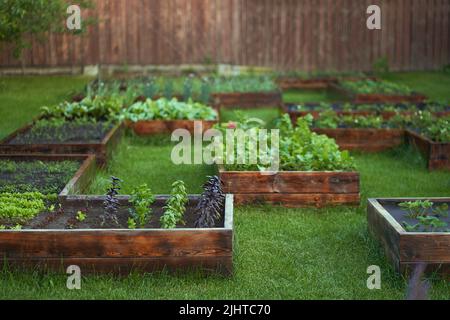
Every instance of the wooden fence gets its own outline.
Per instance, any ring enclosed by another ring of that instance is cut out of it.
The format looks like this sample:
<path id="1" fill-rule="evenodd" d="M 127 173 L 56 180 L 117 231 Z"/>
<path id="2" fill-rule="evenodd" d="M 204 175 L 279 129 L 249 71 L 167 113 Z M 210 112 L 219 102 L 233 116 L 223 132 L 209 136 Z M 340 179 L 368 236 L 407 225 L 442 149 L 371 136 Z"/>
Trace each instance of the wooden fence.
<path id="1" fill-rule="evenodd" d="M 82 38 L 69 35 L 50 35 L 45 43 L 33 42 L 32 48 L 26 51 L 24 57 L 24 65 L 37 67 L 93 65 L 143 65 L 201 63 L 221 63 L 266 66 L 282 69 L 313 70 L 370 70 L 377 59 L 386 56 L 392 70 L 412 70 L 437 69 L 450 63 L 450 0 L 96 0 L 96 9 L 82 14 L 98 17 L 98 24 L 89 28 L 89 32 Z M 379 4 L 382 10 L 382 30 L 367 30 L 366 25 L 366 9 L 371 4 Z M 0 67 L 20 67 L 21 62 L 13 58 L 10 50 L 3 50 L 0 54 Z"/>

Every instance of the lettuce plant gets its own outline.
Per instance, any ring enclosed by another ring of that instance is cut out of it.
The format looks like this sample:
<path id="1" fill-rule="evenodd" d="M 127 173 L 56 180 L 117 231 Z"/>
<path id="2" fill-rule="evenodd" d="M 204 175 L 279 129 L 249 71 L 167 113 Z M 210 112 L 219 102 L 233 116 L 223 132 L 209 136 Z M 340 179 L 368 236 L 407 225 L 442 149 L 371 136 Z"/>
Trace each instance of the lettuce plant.
<path id="1" fill-rule="evenodd" d="M 134 122 L 149 120 L 213 120 L 217 119 L 217 112 L 212 108 L 206 105 L 190 100 L 187 102 L 183 102 L 179 101 L 175 98 L 169 100 L 165 98 L 161 98 L 157 100 L 148 99 L 144 102 L 138 102 L 123 110 L 120 118 Z"/>

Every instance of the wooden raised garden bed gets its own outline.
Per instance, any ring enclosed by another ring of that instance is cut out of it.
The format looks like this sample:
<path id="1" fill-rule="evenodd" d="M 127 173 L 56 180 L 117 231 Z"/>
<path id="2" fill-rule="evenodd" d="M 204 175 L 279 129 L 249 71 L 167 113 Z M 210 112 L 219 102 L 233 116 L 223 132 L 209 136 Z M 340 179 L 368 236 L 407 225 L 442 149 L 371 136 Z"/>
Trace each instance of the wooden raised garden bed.
<path id="1" fill-rule="evenodd" d="M 201 122 L 202 126 L 202 132 L 212 128 L 216 124 L 218 123 L 218 120 L 211 121 L 199 120 L 144 120 L 136 122 L 126 121 L 125 123 L 127 127 L 131 128 L 136 134 L 142 136 L 158 134 L 171 133 L 177 129 L 185 129 L 194 134 L 195 122 Z"/>
<path id="2" fill-rule="evenodd" d="M 348 110 L 350 111 L 339 109 L 343 103 L 337 103 L 333 105 L 333 111 L 335 111 L 337 116 L 366 116 L 377 115 L 382 116 L 384 120 L 388 120 L 395 116 L 398 112 L 392 111 L 380 111 L 358 110 Z M 323 110 L 304 110 L 300 111 L 295 109 L 297 105 L 289 103 L 291 104 L 283 104 L 283 112 L 289 114 L 290 117 L 293 124 L 295 124 L 298 118 L 311 114 L 315 119 L 319 118 Z M 443 117 L 450 116 L 450 106 L 448 106 L 446 111 L 432 112 L 433 115 L 437 117 Z M 315 107 L 319 108 L 321 103 L 313 102 L 309 103 L 305 103 L 304 105 L 314 108 Z M 411 115 L 414 113 L 410 111 L 399 111 L 398 113 L 403 116 Z M 367 103 L 353 103 L 353 105 L 364 105 Z M 426 105 L 421 109 L 426 111 Z"/>
<path id="3" fill-rule="evenodd" d="M 282 93 L 279 91 L 275 92 L 247 92 L 219 93 L 215 93 L 211 94 L 211 98 L 214 108 L 227 107 L 254 108 L 263 107 L 280 107 L 282 104 Z"/>
<path id="4" fill-rule="evenodd" d="M 330 88 L 352 100 L 355 103 L 400 103 L 405 102 L 416 103 L 420 103 L 424 102 L 427 98 L 425 95 L 414 93 L 410 95 L 397 95 L 375 94 L 358 94 L 350 91 L 335 83 L 331 83 Z"/>
<path id="5" fill-rule="evenodd" d="M 94 228 L 100 222 L 99 216 L 103 211 L 104 196 L 71 196 L 67 198 L 64 212 L 46 224 L 39 224 L 40 229 L 0 230 L 0 254 L 8 264 L 16 266 L 62 270 L 71 265 L 79 265 L 82 273 L 101 272 L 127 274 L 133 270 L 150 272 L 164 270 L 174 271 L 185 270 L 199 270 L 205 272 L 219 272 L 229 276 L 233 271 L 233 195 L 227 195 L 221 225 L 214 228 L 193 228 L 194 210 L 199 198 L 195 196 L 190 197 L 185 216 L 186 226 L 179 226 L 174 229 L 162 229 L 154 227 L 142 229 L 114 229 Z M 121 206 L 117 214 L 119 222 L 126 225 L 129 205 L 128 196 L 120 196 L 119 201 Z M 157 196 L 152 208 L 155 222 L 162 212 L 168 196 Z M 87 219 L 70 229 L 65 229 L 69 220 L 75 215 L 78 210 L 84 210 L 87 214 Z"/>
<path id="6" fill-rule="evenodd" d="M 429 271 L 437 271 L 445 276 L 450 276 L 450 232 L 407 232 L 403 227 L 399 221 L 402 213 L 397 204 L 404 201 L 429 200 L 435 203 L 450 203 L 450 198 L 409 198 L 405 199 L 395 198 L 392 199 L 369 199 L 367 211 L 368 227 L 370 232 L 381 244 L 389 261 L 398 272 L 407 273 L 413 267 L 419 263 L 427 263 Z"/>
<path id="7" fill-rule="evenodd" d="M 94 155 L 79 155 L 75 154 L 71 155 L 58 155 L 54 154 L 50 155 L 43 155 L 35 154 L 31 155 L 27 154 L 12 154 L 8 155 L 0 155 L 0 160 L 23 161 L 37 161 L 37 160 L 45 162 L 64 161 L 78 161 L 80 165 L 74 176 L 70 179 L 59 193 L 58 200 L 63 204 L 68 196 L 71 194 L 78 194 L 84 192 L 88 187 L 95 175 L 97 167 L 95 157 Z"/>
<path id="8" fill-rule="evenodd" d="M 377 152 L 397 147 L 403 144 L 405 139 L 404 129 L 385 129 L 363 128 L 338 128 L 334 129 L 324 128 L 314 128 L 313 131 L 319 134 L 323 134 L 334 139 L 341 149 L 354 151 Z"/>
<path id="9" fill-rule="evenodd" d="M 305 79 L 294 77 L 281 77 L 276 80 L 278 85 L 282 90 L 297 89 L 327 89 L 330 83 L 337 82 L 337 78 L 333 77 L 327 78 L 317 78 Z"/>
<path id="10" fill-rule="evenodd" d="M 96 142 L 82 142 L 84 141 L 74 142 L 36 143 L 31 142 L 29 143 L 15 143 L 14 140 L 19 136 L 26 133 L 31 130 L 35 122 L 34 122 L 17 130 L 2 140 L 0 142 L 0 154 L 95 154 L 99 165 L 103 166 L 111 156 L 114 149 L 117 145 L 124 131 L 124 128 L 122 124 L 115 125 L 103 138 L 103 139 Z"/>
<path id="11" fill-rule="evenodd" d="M 311 172 L 289 171 L 282 171 L 272 175 L 263 175 L 259 172 L 253 171 L 226 171 L 220 167 L 219 172 L 220 178 L 224 185 L 224 192 L 234 194 L 236 204 L 266 203 L 273 204 L 279 204 L 288 207 L 321 207 L 331 205 L 359 205 L 360 199 L 360 193 L 359 172 Z"/>
<path id="12" fill-rule="evenodd" d="M 427 161 L 427 165 L 429 170 L 450 169 L 450 143 L 435 142 L 426 137 L 419 134 L 411 130 L 406 130 L 406 134 L 407 140 L 410 144 L 417 148 Z"/>

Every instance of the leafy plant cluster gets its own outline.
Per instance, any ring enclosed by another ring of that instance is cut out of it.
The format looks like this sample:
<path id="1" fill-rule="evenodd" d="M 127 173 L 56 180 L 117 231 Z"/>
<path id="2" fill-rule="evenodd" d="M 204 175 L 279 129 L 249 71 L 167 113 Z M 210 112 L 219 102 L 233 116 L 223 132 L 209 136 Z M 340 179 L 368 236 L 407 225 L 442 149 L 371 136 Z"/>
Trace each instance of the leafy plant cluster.
<path id="1" fill-rule="evenodd" d="M 4 224 L 22 224 L 27 222 L 46 209 L 46 201 L 50 199 L 54 201 L 53 196 L 46 196 L 39 192 L 14 193 L 2 192 L 0 195 L 0 221 Z"/>
<path id="2" fill-rule="evenodd" d="M 179 101 L 175 98 L 169 100 L 165 98 L 161 98 L 157 100 L 148 99 L 144 102 L 138 102 L 123 110 L 120 118 L 134 122 L 145 120 L 213 120 L 217 119 L 217 112 L 212 108 L 201 103 L 190 100 L 186 102 Z"/>
<path id="3" fill-rule="evenodd" d="M 245 75 L 230 77 L 211 76 L 207 77 L 198 77 L 190 75 L 181 77 L 142 77 L 134 79 L 122 80 L 96 81 L 89 85 L 86 90 L 87 96 L 124 96 L 126 101 L 141 96 L 150 99 L 160 98 L 163 97 L 167 99 L 178 97 L 185 101 L 191 99 L 207 104 L 210 100 L 212 93 L 249 92 L 256 92 L 275 91 L 279 89 L 271 76 L 267 76 Z"/>
<path id="4" fill-rule="evenodd" d="M 331 129 L 341 128 L 399 128 L 403 127 L 410 121 L 408 117 L 404 117 L 400 115 L 397 115 L 392 118 L 388 120 L 384 120 L 382 116 L 372 115 L 344 115 L 338 114 L 334 111 L 326 111 L 321 113 L 319 117 L 313 121 L 313 126 L 317 128 L 333 128 Z"/>
<path id="5" fill-rule="evenodd" d="M 397 95 L 409 95 L 413 93 L 413 92 L 408 86 L 387 81 L 374 81 L 376 80 L 364 79 L 366 80 L 352 81 L 341 81 L 340 83 L 343 88 L 357 94 L 374 94 Z"/>
<path id="6" fill-rule="evenodd" d="M 446 143 L 450 142 L 450 117 L 434 117 L 431 113 L 427 112 L 418 112 L 415 116 L 412 121 L 411 128 L 419 132 L 423 135 L 436 142 Z"/>
<path id="7" fill-rule="evenodd" d="M 32 192 L 39 192 L 46 195 L 53 194 L 57 194 L 62 190 L 65 185 L 73 176 L 79 168 L 79 161 L 42 161 L 38 160 L 32 161 L 22 161 L 0 160 L 0 193 L 7 192 L 15 193 Z"/>
<path id="8" fill-rule="evenodd" d="M 64 0 L 38 1 L 21 0 L 2 0 L 0 4 L 0 38 L 0 42 L 13 43 L 14 55 L 17 58 L 21 56 L 22 51 L 26 48 L 31 46 L 31 39 L 35 39 L 43 41 L 49 33 L 60 32 L 58 33 L 69 32 L 65 26 L 64 21 L 67 17 L 67 12 L 68 2 Z M 82 8 L 88 8 L 92 7 L 92 1 L 88 0 L 81 0 L 76 3 Z M 83 19 L 82 29 L 75 34 L 81 33 L 86 30 L 86 26 L 93 23 L 92 19 Z"/>
<path id="9" fill-rule="evenodd" d="M 28 130 L 19 134 L 8 143 L 11 144 L 28 144 L 32 143 L 39 144 L 63 143 L 76 142 L 98 142 L 102 140 L 113 126 L 112 122 L 98 122 L 83 118 L 78 119 L 71 121 L 67 121 L 63 119 L 55 118 L 50 120 L 45 119 L 35 122 L 33 126 Z"/>
<path id="10" fill-rule="evenodd" d="M 300 111 L 349 111 L 347 112 L 356 111 L 366 111 L 375 113 L 375 114 L 383 112 L 415 112 L 419 111 L 440 112 L 450 110 L 450 107 L 446 103 L 434 101 L 429 101 L 429 102 L 422 104 L 405 103 L 397 104 L 355 104 L 348 102 L 340 104 L 323 102 L 316 104 L 301 104 L 291 107 L 291 110 Z"/>
<path id="11" fill-rule="evenodd" d="M 444 218 L 448 218 L 449 214 L 449 204 L 444 203 L 437 205 L 428 200 L 417 200 L 415 201 L 407 201 L 399 203 L 398 205 L 402 210 L 406 211 L 405 217 L 415 220 L 418 223 L 411 224 L 406 221 L 402 221 L 402 224 L 407 232 L 450 232 L 447 222 L 443 221 Z"/>
<path id="12" fill-rule="evenodd" d="M 285 171 L 344 171 L 356 169 L 354 160 L 347 151 L 340 151 L 338 146 L 334 140 L 324 135 L 319 135 L 311 131 L 310 127 L 313 120 L 311 115 L 298 118 L 296 127 L 293 126 L 288 115 L 284 114 L 279 121 L 278 126 L 279 130 L 279 169 Z M 222 161 L 226 170 L 239 171 L 256 171 L 265 168 L 260 164 L 268 164 L 267 156 L 271 157 L 271 155 L 262 155 L 258 154 L 257 164 L 250 164 L 248 161 L 244 164 L 227 164 L 226 161 Z M 249 155 L 252 152 L 249 139 L 245 139 L 245 154 Z M 258 136 L 261 129 L 255 126 L 256 136 Z M 237 156 L 237 144 L 235 144 L 234 155 L 236 159 Z M 226 147 L 224 145 L 225 157 L 229 156 L 226 151 Z M 271 141 L 268 141 L 268 148 L 271 149 Z"/>
<path id="13" fill-rule="evenodd" d="M 243 76 L 225 77 L 215 77 L 211 79 L 211 85 L 213 93 L 221 93 L 244 92 L 266 92 L 277 91 L 278 87 L 277 85 L 270 76 L 264 76 L 242 75 Z"/>
<path id="14" fill-rule="evenodd" d="M 121 112 L 124 105 L 124 99 L 120 95 L 94 96 L 89 95 L 80 102 L 68 102 L 66 101 L 57 105 L 50 107 L 45 106 L 41 108 L 41 117 L 44 119 L 62 119 L 67 121 L 71 121 L 80 119 L 94 121 L 115 121 Z"/>

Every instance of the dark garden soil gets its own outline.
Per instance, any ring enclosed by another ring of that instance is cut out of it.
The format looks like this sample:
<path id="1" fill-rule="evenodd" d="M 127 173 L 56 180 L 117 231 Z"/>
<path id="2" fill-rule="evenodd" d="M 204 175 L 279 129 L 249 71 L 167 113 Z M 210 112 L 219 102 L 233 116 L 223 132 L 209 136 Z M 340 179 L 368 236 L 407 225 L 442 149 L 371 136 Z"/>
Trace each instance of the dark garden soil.
<path id="1" fill-rule="evenodd" d="M 81 161 L 50 161 L 46 162 L 37 160 L 33 161 L 20 161 L 0 160 L 0 192 L 24 192 L 37 191 L 43 194 L 58 194 L 65 186 L 75 174 L 81 165 Z"/>
<path id="2" fill-rule="evenodd" d="M 107 123 L 90 123 L 80 124 L 67 122 L 59 126 L 46 126 L 32 127 L 28 130 L 19 134 L 7 143 L 11 145 L 26 144 L 50 144 L 73 143 L 100 143 L 107 134 L 113 127 L 113 124 Z"/>
<path id="3" fill-rule="evenodd" d="M 102 220 L 101 216 L 104 212 L 103 207 L 76 208 L 60 209 L 52 213 L 46 212 L 41 213 L 23 227 L 23 229 L 128 229 L 127 221 L 130 216 L 130 211 L 131 206 L 127 205 L 122 205 L 117 212 L 118 225 L 107 220 L 102 226 Z M 151 218 L 144 228 L 161 229 L 160 218 L 164 212 L 162 205 L 153 205 L 152 210 Z M 195 204 L 187 205 L 186 211 L 184 216 L 185 224 L 179 223 L 176 228 L 195 228 L 195 222 L 197 218 L 195 211 Z M 86 219 L 81 222 L 76 219 L 78 210 L 86 214 Z M 224 227 L 223 214 L 222 219 L 217 223 L 216 227 Z M 139 230 L 138 225 L 135 230 Z"/>
<path id="4" fill-rule="evenodd" d="M 410 225 L 414 225 L 418 223 L 418 220 L 416 219 L 411 218 L 407 217 L 408 211 L 404 210 L 397 205 L 401 202 L 384 201 L 380 201 L 380 202 L 386 211 L 387 210 L 392 217 L 401 225 L 403 226 L 403 222 L 405 222 L 409 224 Z M 449 229 L 450 227 L 450 213 L 448 217 L 440 217 L 440 220 L 446 222 Z M 439 205 L 445 203 L 446 203 L 450 206 L 450 202 L 442 202 L 436 203 L 437 202 L 434 203 Z M 425 231 L 422 227 L 417 231 Z"/>

